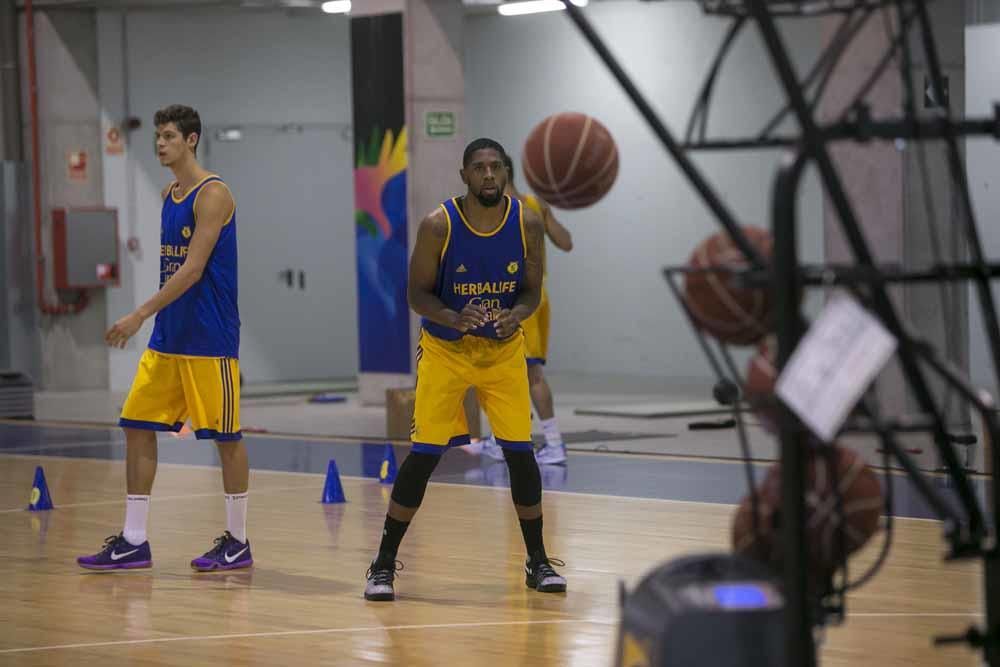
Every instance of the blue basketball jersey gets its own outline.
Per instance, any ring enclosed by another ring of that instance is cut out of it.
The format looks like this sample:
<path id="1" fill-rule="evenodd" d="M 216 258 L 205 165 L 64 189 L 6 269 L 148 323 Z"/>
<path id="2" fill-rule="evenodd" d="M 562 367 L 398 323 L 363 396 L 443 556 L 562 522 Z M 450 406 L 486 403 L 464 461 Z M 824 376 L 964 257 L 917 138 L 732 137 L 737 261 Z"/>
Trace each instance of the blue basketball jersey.
<path id="1" fill-rule="evenodd" d="M 238 287 L 236 221 L 235 206 L 231 218 L 223 227 L 200 279 L 176 300 L 157 313 L 148 348 L 162 353 L 195 356 L 238 358 L 240 324 L 237 299 Z M 201 181 L 185 195 L 178 199 L 173 186 L 164 200 L 161 213 L 160 282 L 161 288 L 185 261 L 196 224 L 194 210 L 199 193 L 211 181 L 223 182 L 218 176 L 211 175 Z"/>
<path id="2" fill-rule="evenodd" d="M 482 305 L 487 310 L 487 322 L 484 326 L 468 331 L 466 335 L 497 339 L 494 321 L 501 310 L 513 308 L 521 289 L 527 251 L 520 200 L 506 196 L 500 205 L 505 211 L 502 221 L 494 231 L 486 233 L 476 231 L 466 219 L 455 198 L 440 204 L 446 215 L 449 229 L 438 270 L 435 293 L 447 307 L 460 313 L 467 303 Z M 460 331 L 424 319 L 422 327 L 434 336 L 446 340 L 456 340 L 464 336 Z"/>

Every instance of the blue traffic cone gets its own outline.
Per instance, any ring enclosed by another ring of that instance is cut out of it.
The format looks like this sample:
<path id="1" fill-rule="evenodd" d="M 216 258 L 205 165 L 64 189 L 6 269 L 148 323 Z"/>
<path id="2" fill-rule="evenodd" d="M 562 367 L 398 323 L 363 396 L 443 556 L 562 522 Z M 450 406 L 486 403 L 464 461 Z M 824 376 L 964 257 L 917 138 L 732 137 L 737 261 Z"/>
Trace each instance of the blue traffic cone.
<path id="1" fill-rule="evenodd" d="M 374 443 L 361 443 L 361 452 L 362 476 L 368 478 L 378 478 L 384 452 L 384 444 Z"/>
<path id="2" fill-rule="evenodd" d="M 346 402 L 346 397 L 342 395 L 327 392 L 314 395 L 309 399 L 309 402 L 314 403 L 341 403 Z"/>
<path id="3" fill-rule="evenodd" d="M 42 467 L 38 466 L 36 469 L 28 507 L 27 510 L 32 511 L 41 511 L 54 509 L 50 493 L 46 481 Z"/>
<path id="4" fill-rule="evenodd" d="M 393 484 L 395 480 L 397 472 L 397 467 L 394 452 L 394 447 L 390 444 L 386 444 L 379 472 L 379 481 L 383 484 Z"/>
<path id="5" fill-rule="evenodd" d="M 330 459 L 329 463 L 321 502 L 325 504 L 340 503 L 346 502 L 345 496 L 341 482 L 337 465 L 334 459 Z"/>

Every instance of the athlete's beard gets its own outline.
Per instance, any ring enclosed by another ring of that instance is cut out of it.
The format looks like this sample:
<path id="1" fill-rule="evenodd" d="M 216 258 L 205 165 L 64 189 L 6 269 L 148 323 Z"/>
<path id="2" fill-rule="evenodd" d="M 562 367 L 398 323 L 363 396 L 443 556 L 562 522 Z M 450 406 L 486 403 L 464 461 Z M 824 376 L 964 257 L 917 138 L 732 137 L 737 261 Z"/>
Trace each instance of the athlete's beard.
<path id="1" fill-rule="evenodd" d="M 480 205 L 489 208 L 497 206 L 503 200 L 503 189 L 498 186 L 497 187 L 496 195 L 491 197 L 486 197 L 481 194 L 483 193 L 473 193 Z"/>

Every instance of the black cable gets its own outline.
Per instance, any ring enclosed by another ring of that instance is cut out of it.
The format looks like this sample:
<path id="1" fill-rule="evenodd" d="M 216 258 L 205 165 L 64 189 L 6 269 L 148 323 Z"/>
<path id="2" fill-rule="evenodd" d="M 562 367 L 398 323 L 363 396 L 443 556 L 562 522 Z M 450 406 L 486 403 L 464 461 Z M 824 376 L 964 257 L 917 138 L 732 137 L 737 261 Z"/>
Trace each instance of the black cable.
<path id="1" fill-rule="evenodd" d="M 746 17 L 739 17 L 733 21 L 716 55 L 711 68 L 699 94 L 695 107 L 692 112 L 685 135 L 685 142 L 691 142 L 694 136 L 695 125 L 700 121 L 700 138 L 704 139 L 706 131 L 710 102 L 716 80 L 724 60 L 740 31 L 746 22 Z"/>
<path id="2" fill-rule="evenodd" d="M 900 32 L 892 42 L 864 83 L 852 99 L 837 116 L 840 122 L 846 121 L 850 113 L 860 101 L 864 100 L 892 62 L 896 55 L 897 50 L 908 33 L 910 25 L 916 18 L 917 12 L 915 11 L 901 20 Z"/>
<path id="3" fill-rule="evenodd" d="M 893 516 L 894 509 L 893 500 L 893 476 L 890 469 L 890 451 L 888 447 L 883 447 L 883 479 L 885 491 L 884 498 L 885 515 L 886 519 L 884 529 L 885 535 L 881 549 L 875 561 L 866 573 L 853 582 L 849 582 L 844 585 L 843 592 L 855 590 L 869 582 L 884 566 L 889 554 L 893 540 L 894 523 Z M 885 434 L 891 438 L 891 434 Z"/>
<path id="4" fill-rule="evenodd" d="M 865 25 L 874 13 L 874 9 L 866 8 L 861 18 L 856 24 L 851 34 L 847 37 L 847 41 L 839 51 L 836 58 L 827 70 L 816 91 L 810 104 L 813 113 L 818 108 L 823 96 L 840 60 L 846 51 L 849 44 Z"/>
<path id="5" fill-rule="evenodd" d="M 711 81 L 709 86 L 706 90 L 703 113 L 701 115 L 701 120 L 699 132 L 699 140 L 703 141 L 706 139 L 708 118 L 711 108 L 711 104 L 715 89 L 715 84 L 725 56 L 735 43 L 738 33 L 746 23 L 746 19 L 742 18 L 736 20 L 730 31 L 726 38 L 726 43 L 724 46 L 725 54 L 721 54 L 717 63 L 714 69 L 711 73 Z"/>
<path id="6" fill-rule="evenodd" d="M 751 501 L 752 527 L 755 539 L 761 536 L 759 528 L 759 499 L 754 474 L 751 454 L 739 399 L 732 403 L 733 414 L 744 459 L 744 470 Z M 726 376 L 722 366 L 713 353 L 704 334 L 698 326 L 674 279 L 673 273 L 665 268 L 663 274 L 666 281 L 693 331 L 715 374 L 717 381 L 730 380 Z M 744 384 L 725 345 L 720 343 L 719 348 L 725 364 L 732 375 L 732 379 L 738 387 L 743 387 Z"/>
<path id="7" fill-rule="evenodd" d="M 927 162 L 924 143 L 916 140 L 916 155 L 921 176 L 928 235 L 934 263 L 938 266 L 945 264 L 941 240 L 938 232 L 936 210 Z M 904 38 L 899 51 L 899 62 L 903 87 L 903 109 L 906 119 L 918 120 L 915 93 L 912 78 L 912 59 L 909 40 Z M 949 357 L 959 348 L 951 325 L 958 320 L 955 300 L 949 295 L 950 287 L 944 283 L 939 283 L 939 296 L 944 317 L 945 346 Z M 942 411 L 945 418 L 949 417 L 954 394 L 950 384 L 945 383 L 945 392 Z M 891 19 L 886 8 L 882 8 L 883 24 L 887 38 L 892 39 Z M 897 16 L 903 31 L 904 13 L 903 0 L 896 0 L 895 4 Z"/>
<path id="8" fill-rule="evenodd" d="M 735 400 L 732 406 L 732 414 L 736 425 L 741 451 L 743 458 L 744 471 L 750 495 L 752 518 L 752 529 L 756 540 L 763 537 L 760 531 L 759 520 L 759 496 L 752 461 L 752 453 L 750 448 L 743 418 L 743 412 L 740 408 L 740 400 Z M 745 387 L 745 383 L 738 370 L 726 345 L 720 342 L 719 346 L 721 355 L 738 387 Z"/>
<path id="9" fill-rule="evenodd" d="M 806 90 L 815 83 L 817 76 L 822 75 L 819 86 L 813 96 L 812 107 L 816 107 L 827 85 L 841 58 L 861 27 L 866 23 L 871 14 L 870 10 L 857 20 L 851 22 L 855 12 L 851 10 L 838 27 L 829 45 L 818 59 L 802 83 L 803 90 Z M 766 139 L 791 111 L 791 105 L 787 104 L 758 132 L 758 139 Z"/>

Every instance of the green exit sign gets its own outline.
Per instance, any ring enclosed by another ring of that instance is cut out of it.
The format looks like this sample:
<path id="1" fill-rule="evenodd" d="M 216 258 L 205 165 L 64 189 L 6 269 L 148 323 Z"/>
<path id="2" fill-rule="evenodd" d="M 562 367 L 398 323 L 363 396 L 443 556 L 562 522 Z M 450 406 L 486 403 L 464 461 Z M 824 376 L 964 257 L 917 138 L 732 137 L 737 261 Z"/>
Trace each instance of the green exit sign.
<path id="1" fill-rule="evenodd" d="M 456 131 L 455 112 L 447 111 L 436 111 L 434 112 L 426 112 L 425 117 L 425 121 L 426 133 L 428 137 L 451 137 L 455 135 Z"/>

